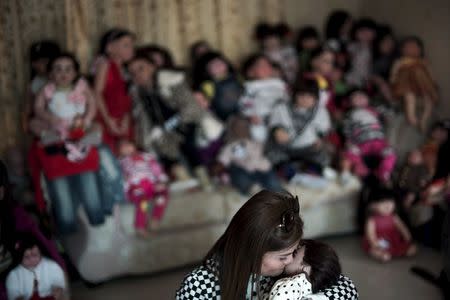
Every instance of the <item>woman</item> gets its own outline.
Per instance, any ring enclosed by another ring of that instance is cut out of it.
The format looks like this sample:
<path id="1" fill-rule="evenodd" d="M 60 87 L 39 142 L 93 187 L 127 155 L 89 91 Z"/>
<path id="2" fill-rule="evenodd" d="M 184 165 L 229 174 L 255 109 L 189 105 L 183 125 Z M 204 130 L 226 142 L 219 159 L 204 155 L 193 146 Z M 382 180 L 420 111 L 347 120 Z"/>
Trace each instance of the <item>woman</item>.
<path id="1" fill-rule="evenodd" d="M 298 198 L 286 193 L 276 193 L 263 190 L 248 200 L 234 216 L 225 232 L 208 253 L 202 265 L 186 276 L 176 295 L 176 299 L 220 299 L 225 300 L 248 299 L 265 299 L 277 278 L 292 261 L 303 234 L 303 222 L 299 215 L 299 205 Z M 357 290 L 351 281 L 342 275 L 337 285 L 324 291 L 325 296 L 331 299 L 357 299 Z"/>

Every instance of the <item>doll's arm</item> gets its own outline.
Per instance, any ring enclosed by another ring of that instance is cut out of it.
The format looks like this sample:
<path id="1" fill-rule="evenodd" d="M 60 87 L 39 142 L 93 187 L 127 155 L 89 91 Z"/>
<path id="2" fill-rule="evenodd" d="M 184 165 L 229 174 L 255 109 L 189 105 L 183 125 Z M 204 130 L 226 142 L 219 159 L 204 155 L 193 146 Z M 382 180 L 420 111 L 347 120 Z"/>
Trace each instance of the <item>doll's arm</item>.
<path id="1" fill-rule="evenodd" d="M 411 239 L 411 235 L 408 229 L 401 219 L 396 215 L 394 217 L 394 223 L 397 229 L 399 230 L 403 237 L 406 241 L 410 241 Z"/>
<path id="2" fill-rule="evenodd" d="M 84 118 L 84 126 L 89 127 L 92 123 L 96 115 L 97 111 L 97 107 L 94 94 L 93 93 L 89 87 L 87 87 L 85 93 L 87 101 L 87 105 L 86 112 Z"/>
<path id="3" fill-rule="evenodd" d="M 367 237 L 371 247 L 378 247 L 378 239 L 376 235 L 376 232 L 375 223 L 370 217 L 367 221 L 365 228 L 365 232 L 366 236 Z"/>

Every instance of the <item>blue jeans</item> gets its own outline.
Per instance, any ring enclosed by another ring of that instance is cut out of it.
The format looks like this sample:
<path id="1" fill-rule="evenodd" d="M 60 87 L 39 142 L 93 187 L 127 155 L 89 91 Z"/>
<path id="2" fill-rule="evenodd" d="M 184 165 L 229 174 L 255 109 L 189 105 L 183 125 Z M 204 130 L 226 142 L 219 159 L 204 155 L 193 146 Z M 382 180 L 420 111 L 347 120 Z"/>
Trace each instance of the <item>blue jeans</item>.
<path id="1" fill-rule="evenodd" d="M 99 145 L 98 150 L 100 160 L 99 169 L 97 172 L 97 176 L 98 184 L 100 188 L 101 199 L 103 210 L 105 214 L 111 214 L 113 206 L 117 203 L 121 203 L 125 202 L 124 188 L 121 170 L 119 164 L 117 160 L 114 156 L 109 147 L 105 145 Z"/>
<path id="2" fill-rule="evenodd" d="M 279 180 L 275 173 L 272 171 L 260 172 L 262 171 L 249 172 L 244 169 L 234 165 L 231 165 L 228 169 L 230 176 L 232 185 L 239 190 L 240 194 L 248 195 L 252 186 L 256 183 L 260 184 L 264 188 L 272 191 L 279 192 L 283 190 L 283 189 Z"/>
<path id="3" fill-rule="evenodd" d="M 48 187 L 52 205 L 53 212 L 58 230 L 62 234 L 66 234 L 75 232 L 77 228 L 77 213 L 79 205 L 82 204 L 88 217 L 90 224 L 95 225 L 101 225 L 104 221 L 104 216 L 99 189 L 95 172 L 86 172 L 77 175 L 62 177 L 51 180 L 48 180 Z"/>

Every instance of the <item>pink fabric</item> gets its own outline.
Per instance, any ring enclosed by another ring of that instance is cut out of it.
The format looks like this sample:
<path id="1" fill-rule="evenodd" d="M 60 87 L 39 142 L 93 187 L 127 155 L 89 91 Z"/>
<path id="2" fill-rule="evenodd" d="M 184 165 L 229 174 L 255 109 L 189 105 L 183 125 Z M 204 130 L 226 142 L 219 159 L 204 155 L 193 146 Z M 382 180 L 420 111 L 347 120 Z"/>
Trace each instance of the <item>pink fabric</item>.
<path id="1" fill-rule="evenodd" d="M 385 181 L 389 179 L 396 162 L 396 155 L 384 139 L 375 139 L 356 146 L 351 147 L 345 154 L 346 158 L 352 163 L 354 171 L 357 175 L 362 177 L 367 176 L 369 171 L 363 160 L 363 156 L 374 155 L 380 157 L 380 163 L 378 167 L 375 171 L 376 176 L 383 181 Z"/>

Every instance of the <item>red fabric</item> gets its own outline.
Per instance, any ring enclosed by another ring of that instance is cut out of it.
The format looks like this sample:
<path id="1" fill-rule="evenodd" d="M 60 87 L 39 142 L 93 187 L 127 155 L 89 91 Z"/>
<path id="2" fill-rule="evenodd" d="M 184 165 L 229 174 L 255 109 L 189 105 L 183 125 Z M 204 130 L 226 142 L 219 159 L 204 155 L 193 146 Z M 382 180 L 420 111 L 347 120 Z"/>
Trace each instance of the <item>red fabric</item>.
<path id="1" fill-rule="evenodd" d="M 75 141 L 80 140 L 85 134 L 85 130 L 82 128 L 76 128 L 71 130 L 70 131 L 68 137 L 70 140 Z"/>
<path id="2" fill-rule="evenodd" d="M 389 243 L 389 247 L 385 250 L 390 254 L 395 257 L 404 256 L 411 244 L 410 242 L 404 240 L 400 232 L 395 225 L 393 215 L 386 216 L 376 215 L 371 217 L 375 223 L 376 236 L 378 240 L 383 239 Z M 368 253 L 370 249 L 370 245 L 367 237 L 364 237 L 363 242 L 363 249 Z"/>
<path id="3" fill-rule="evenodd" d="M 132 106 L 132 102 L 127 90 L 127 85 L 121 74 L 119 66 L 114 62 L 110 60 L 103 92 L 103 99 L 109 116 L 115 119 L 119 125 L 126 115 L 131 113 Z M 117 142 L 122 138 L 132 139 L 133 135 L 132 126 L 130 128 L 128 135 L 124 137 L 119 137 L 111 135 L 107 129 L 105 121 L 99 114 L 99 120 L 103 127 L 103 142 L 109 146 L 114 153 L 117 153 L 116 148 Z"/>
<path id="4" fill-rule="evenodd" d="M 41 173 L 44 173 L 47 178 L 51 180 L 59 177 L 75 175 L 80 173 L 99 170 L 99 158 L 97 149 L 92 148 L 86 158 L 80 162 L 72 162 L 67 159 L 65 155 L 61 154 L 56 154 L 48 155 L 45 151 L 44 147 L 40 145 L 38 141 L 34 141 L 31 146 L 28 156 L 31 178 L 32 176 L 32 181 L 35 192 L 35 200 L 38 207 L 41 211 L 44 211 L 46 206 L 41 185 Z"/>

